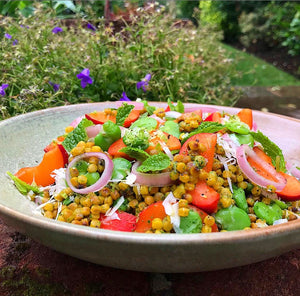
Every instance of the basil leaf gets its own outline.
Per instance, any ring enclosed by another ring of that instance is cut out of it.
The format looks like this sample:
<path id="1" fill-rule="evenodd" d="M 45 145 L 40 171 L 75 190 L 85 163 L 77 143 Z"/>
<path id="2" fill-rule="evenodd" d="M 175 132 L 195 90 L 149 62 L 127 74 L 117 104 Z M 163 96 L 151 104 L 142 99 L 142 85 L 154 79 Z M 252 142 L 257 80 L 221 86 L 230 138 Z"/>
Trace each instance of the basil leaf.
<path id="1" fill-rule="evenodd" d="M 271 157 L 273 165 L 276 167 L 276 159 L 278 155 L 280 159 L 279 163 L 279 167 L 278 167 L 280 171 L 285 172 L 286 170 L 284 157 L 280 148 L 266 136 L 260 131 L 256 131 L 258 132 L 250 132 L 255 141 L 259 142 L 263 147 L 266 154 L 270 157 Z"/>
<path id="2" fill-rule="evenodd" d="M 136 159 L 140 161 L 145 161 L 150 155 L 146 152 L 145 151 L 138 148 L 130 147 L 125 147 L 119 150 L 119 151 L 124 153 L 131 157 L 132 158 Z"/>
<path id="3" fill-rule="evenodd" d="M 62 143 L 63 147 L 69 152 L 81 141 L 86 141 L 88 138 L 86 131 L 86 127 L 93 125 L 93 122 L 85 118 L 83 118 L 74 130 L 68 134 L 67 135 L 65 139 Z"/>

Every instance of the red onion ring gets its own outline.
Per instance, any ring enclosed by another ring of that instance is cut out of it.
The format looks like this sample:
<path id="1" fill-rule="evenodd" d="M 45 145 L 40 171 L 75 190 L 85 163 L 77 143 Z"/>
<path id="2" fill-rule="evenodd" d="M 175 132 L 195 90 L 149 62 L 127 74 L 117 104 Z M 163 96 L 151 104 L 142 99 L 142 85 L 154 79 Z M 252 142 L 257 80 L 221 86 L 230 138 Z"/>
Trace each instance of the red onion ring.
<path id="1" fill-rule="evenodd" d="M 143 185 L 161 187 L 167 186 L 173 184 L 173 182 L 170 177 L 170 172 L 167 172 L 155 174 L 149 174 L 138 172 L 137 169 L 140 165 L 142 163 L 138 162 L 135 162 L 132 167 L 132 171 L 131 171 L 135 176 L 136 174 L 136 179 L 135 183 L 141 185 Z"/>
<path id="2" fill-rule="evenodd" d="M 294 165 L 288 161 L 286 163 L 286 167 L 289 172 L 295 177 L 299 179 L 300 179 L 300 170 L 295 167 L 295 165 Z"/>
<path id="3" fill-rule="evenodd" d="M 154 114 L 153 114 L 150 116 L 149 117 L 153 118 L 157 121 L 159 122 L 157 123 L 163 123 L 166 121 L 162 119 Z"/>
<path id="4" fill-rule="evenodd" d="M 112 173 L 113 169 L 113 163 L 111 159 L 105 154 L 100 152 L 87 152 L 89 153 L 84 153 L 75 157 L 69 164 L 66 170 L 66 180 L 69 186 L 72 190 L 73 191 L 80 194 L 86 194 L 90 192 L 94 192 L 98 191 L 104 187 L 108 183 L 111 178 Z M 90 158 L 88 157 L 96 157 L 99 159 L 104 160 L 104 170 L 101 175 L 101 176 L 97 182 L 90 186 L 85 188 L 79 189 L 73 186 L 71 182 L 70 169 L 71 168 L 75 165 L 75 163 L 82 159 L 86 158 Z"/>
<path id="5" fill-rule="evenodd" d="M 260 186 L 265 187 L 272 185 L 276 187 L 276 191 L 280 191 L 286 186 L 287 180 L 283 176 L 276 172 L 276 170 L 270 165 L 257 156 L 256 153 L 245 144 L 237 147 L 236 151 L 236 155 L 237 161 L 239 166 L 243 172 L 251 181 Z M 276 178 L 279 182 L 275 182 L 265 178 L 255 172 L 255 171 L 248 162 L 246 154 L 252 158 L 256 162 L 260 163 L 264 169 Z"/>

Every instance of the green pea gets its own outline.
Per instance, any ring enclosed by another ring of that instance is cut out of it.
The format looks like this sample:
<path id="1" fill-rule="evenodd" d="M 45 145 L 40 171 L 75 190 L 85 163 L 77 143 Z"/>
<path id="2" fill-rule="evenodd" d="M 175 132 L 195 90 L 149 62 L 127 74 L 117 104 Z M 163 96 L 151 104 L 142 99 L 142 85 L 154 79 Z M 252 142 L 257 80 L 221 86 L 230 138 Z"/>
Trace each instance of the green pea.
<path id="1" fill-rule="evenodd" d="M 132 164 L 131 163 L 131 162 L 126 159 L 122 158 L 116 158 L 112 160 L 113 162 L 113 170 L 111 179 L 115 179 L 120 180 L 124 179 L 128 174 L 130 172 Z"/>
<path id="2" fill-rule="evenodd" d="M 87 178 L 87 186 L 90 186 L 94 184 L 99 180 L 100 176 L 101 175 L 97 172 L 92 172 L 94 173 L 86 173 L 85 175 Z"/>
<path id="3" fill-rule="evenodd" d="M 188 216 L 184 217 L 180 217 L 180 225 L 179 227 L 182 232 L 180 233 L 186 233 L 184 234 L 193 233 L 200 233 L 202 228 L 202 221 L 200 216 L 196 211 L 190 210 Z"/>
<path id="4" fill-rule="evenodd" d="M 149 131 L 155 130 L 157 126 L 157 122 L 156 119 L 149 117 L 144 117 L 137 120 L 131 124 L 130 129 L 133 129 L 139 127 L 139 128 L 143 128 Z"/>
<path id="5" fill-rule="evenodd" d="M 161 130 L 169 134 L 175 136 L 173 137 L 179 138 L 180 134 L 180 129 L 178 124 L 172 120 L 168 121 L 166 121 L 164 125 L 160 127 L 160 131 Z"/>
<path id="6" fill-rule="evenodd" d="M 233 196 L 232 196 L 238 208 L 242 209 L 243 210 L 247 213 L 248 213 L 248 204 L 246 198 L 245 191 L 241 188 L 234 186 L 233 189 Z"/>
<path id="7" fill-rule="evenodd" d="M 85 160 L 81 160 L 77 162 L 75 166 L 79 173 L 80 174 L 85 174 L 87 171 L 88 166 L 89 166 L 88 162 L 84 161 Z"/>
<path id="8" fill-rule="evenodd" d="M 232 206 L 232 207 L 219 210 L 215 215 L 215 218 L 218 225 L 220 225 L 223 230 L 233 231 L 234 230 L 242 230 L 245 228 L 250 226 L 251 222 L 249 217 L 245 211 L 235 206 Z"/>
<path id="9" fill-rule="evenodd" d="M 256 202 L 253 208 L 256 215 L 258 217 L 263 220 L 265 220 L 268 225 L 273 225 L 274 221 L 278 220 L 282 218 L 282 211 L 280 207 L 276 204 L 275 203 L 271 205 L 266 205 L 265 203 L 261 202 Z"/>

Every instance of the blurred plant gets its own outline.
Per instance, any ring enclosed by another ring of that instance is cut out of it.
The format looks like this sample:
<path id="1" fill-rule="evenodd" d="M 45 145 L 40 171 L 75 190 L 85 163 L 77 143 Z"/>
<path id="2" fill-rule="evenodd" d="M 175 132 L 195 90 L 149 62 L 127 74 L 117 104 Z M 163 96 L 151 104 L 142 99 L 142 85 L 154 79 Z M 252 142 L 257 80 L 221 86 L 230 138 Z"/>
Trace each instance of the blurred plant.
<path id="1" fill-rule="evenodd" d="M 246 47 L 253 43 L 261 42 L 271 47 L 284 46 L 288 48 L 289 55 L 300 55 L 300 4 L 295 2 L 287 2 L 283 3 L 271 2 L 262 9 L 257 9 L 253 12 L 248 14 L 244 13 L 240 16 L 239 22 L 242 34 L 240 40 Z"/>
<path id="2" fill-rule="evenodd" d="M 229 60 L 226 52 L 219 44 L 221 36 L 211 31 L 206 27 L 187 29 L 178 28 L 173 25 L 173 20 L 164 11 L 164 7 L 151 4 L 147 7 L 137 9 L 130 16 L 130 23 L 122 22 L 123 26 L 115 33 L 115 21 L 105 25 L 104 18 L 94 18 L 89 21 L 94 27 L 95 31 L 88 28 L 86 18 L 76 18 L 71 23 L 52 17 L 51 9 L 46 11 L 42 3 L 35 3 L 35 15 L 15 20 L 9 17 L 0 17 L 3 29 L 0 39 L 0 68 L 2 73 L 0 84 L 9 84 L 5 96 L 0 102 L 0 119 L 18 114 L 48 107 L 85 102 L 95 102 L 113 100 L 119 100 L 124 91 L 133 100 L 140 97 L 149 101 L 165 101 L 169 98 L 174 101 L 192 102 L 225 105 L 233 105 L 241 93 L 231 87 L 231 78 L 239 74 L 235 69 L 235 60 Z M 146 93 L 135 86 L 142 78 L 147 84 Z M 56 34 L 51 33 L 56 26 L 64 30 Z M 12 39 L 3 38 L 5 33 L 10 34 Z M 89 73 L 82 73 L 82 69 L 89 69 Z M 81 83 L 84 79 L 86 88 L 82 88 Z M 12 45 L 12 40 L 18 40 L 18 44 Z M 151 80 L 146 75 L 151 73 Z M 76 77 L 81 72 L 81 77 Z"/>

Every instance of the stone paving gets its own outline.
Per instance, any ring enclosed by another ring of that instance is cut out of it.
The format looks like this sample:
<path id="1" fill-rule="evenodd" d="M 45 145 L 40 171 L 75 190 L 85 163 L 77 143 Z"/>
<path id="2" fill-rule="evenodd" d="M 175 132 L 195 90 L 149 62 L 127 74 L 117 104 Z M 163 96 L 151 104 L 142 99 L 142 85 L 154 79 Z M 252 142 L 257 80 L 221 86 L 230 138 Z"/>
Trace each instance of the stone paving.
<path id="1" fill-rule="evenodd" d="M 230 296 L 240 295 L 271 296 L 298 296 L 300 292 L 300 248 L 277 257 L 250 265 L 224 270 L 186 274 L 168 274 L 127 271 L 101 266 L 79 260 L 52 250 L 9 228 L 0 221 L 0 295 L 4 296 L 17 295 L 26 295 L 30 296 L 43 295 L 74 295 L 85 296 L 144 295 L 154 296 L 193 295 Z M 247 88 L 245 96 L 237 103 L 237 107 L 246 107 L 286 115 L 300 119 L 300 87 L 290 87 L 281 89 L 275 88 L 266 89 L 260 88 Z"/>

